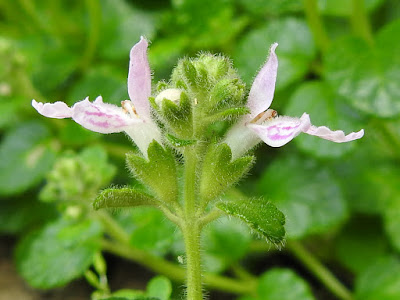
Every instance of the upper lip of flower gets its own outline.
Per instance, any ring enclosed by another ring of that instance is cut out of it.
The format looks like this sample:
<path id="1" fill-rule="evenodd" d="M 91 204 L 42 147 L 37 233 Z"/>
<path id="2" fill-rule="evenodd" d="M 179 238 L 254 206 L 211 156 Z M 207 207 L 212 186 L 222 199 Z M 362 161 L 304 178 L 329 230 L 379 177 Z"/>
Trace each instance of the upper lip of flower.
<path id="1" fill-rule="evenodd" d="M 275 50 L 279 44 L 275 43 L 271 45 L 270 54 L 267 61 L 255 78 L 249 93 L 247 104 L 250 111 L 249 115 L 245 115 L 239 123 L 239 126 L 235 126 L 228 132 L 225 141 L 231 148 L 234 153 L 235 144 L 241 153 L 247 149 L 243 144 L 243 141 L 234 141 L 239 137 L 243 137 L 243 133 L 239 132 L 247 128 L 267 144 L 273 147 L 280 147 L 287 143 L 302 132 L 339 143 L 346 142 L 361 138 L 364 134 L 364 129 L 345 135 L 343 131 L 339 130 L 333 131 L 324 126 L 318 127 L 312 125 L 309 116 L 306 112 L 299 118 L 284 116 L 277 116 L 273 110 L 269 108 L 273 100 L 278 67 L 278 60 Z M 250 138 L 248 143 L 250 148 L 255 145 L 254 138 Z M 237 143 L 242 143 L 242 145 L 237 145 Z"/>
<path id="2" fill-rule="evenodd" d="M 147 57 L 147 51 L 148 43 L 143 36 L 140 40 L 131 50 L 128 77 L 128 93 L 131 100 L 122 101 L 122 108 L 111 104 L 104 103 L 101 96 L 97 97 L 94 102 L 90 102 L 87 98 L 69 107 L 63 102 L 47 103 L 43 104 L 32 100 L 32 106 L 41 114 L 47 117 L 56 118 L 71 118 L 84 127 L 90 130 L 101 133 L 112 133 L 125 131 L 134 141 L 146 156 L 147 144 L 154 139 L 160 141 L 160 133 L 157 127 L 151 119 L 150 110 L 150 104 L 148 99 L 151 95 L 151 73 Z M 137 134 L 134 129 L 146 132 L 142 134 Z"/>

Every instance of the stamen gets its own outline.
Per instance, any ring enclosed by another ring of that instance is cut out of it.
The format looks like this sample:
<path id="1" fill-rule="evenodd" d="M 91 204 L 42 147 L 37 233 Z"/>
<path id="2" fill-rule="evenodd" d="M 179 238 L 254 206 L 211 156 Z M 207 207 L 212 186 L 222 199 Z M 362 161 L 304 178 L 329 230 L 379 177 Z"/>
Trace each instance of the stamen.
<path id="1" fill-rule="evenodd" d="M 272 119 L 278 116 L 278 112 L 272 109 L 269 109 L 257 115 L 250 123 L 256 124 L 260 124 L 264 122 L 265 121 Z"/>
<path id="2" fill-rule="evenodd" d="M 123 110 L 125 113 L 129 113 L 130 116 L 137 118 L 139 117 L 131 101 L 129 100 L 124 100 L 126 101 L 121 101 L 121 105 Z"/>

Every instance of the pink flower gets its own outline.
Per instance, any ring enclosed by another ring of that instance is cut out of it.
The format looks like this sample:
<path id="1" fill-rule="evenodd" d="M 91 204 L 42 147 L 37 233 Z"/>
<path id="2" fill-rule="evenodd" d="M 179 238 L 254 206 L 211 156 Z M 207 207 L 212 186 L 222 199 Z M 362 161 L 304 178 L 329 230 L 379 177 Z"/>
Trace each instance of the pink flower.
<path id="1" fill-rule="evenodd" d="M 94 102 L 90 102 L 87 98 L 69 107 L 63 102 L 47 103 L 43 104 L 32 100 L 32 106 L 41 114 L 47 117 L 54 118 L 72 118 L 75 122 L 92 131 L 106 134 L 120 132 L 124 131 L 135 143 L 146 157 L 149 143 L 154 140 L 161 141 L 161 136 L 158 128 L 152 120 L 150 114 L 150 104 L 148 100 L 151 94 L 151 74 L 147 56 L 147 51 L 148 43 L 142 36 L 141 39 L 130 51 L 130 60 L 128 78 L 128 93 L 131 100 L 122 101 L 122 107 L 104 103 L 100 95 Z"/>
<path id="2" fill-rule="evenodd" d="M 248 99 L 247 104 L 251 114 L 246 115 L 235 125 L 229 130 L 224 142 L 230 146 L 234 157 L 238 157 L 252 148 L 262 140 L 267 144 L 273 147 L 279 147 L 284 145 L 290 141 L 302 132 L 335 142 L 339 143 L 346 142 L 361 138 L 364 134 L 364 130 L 362 130 L 345 135 L 343 131 L 339 130 L 333 131 L 324 126 L 318 127 L 312 125 L 309 116 L 306 112 L 299 118 L 284 116 L 278 116 L 275 110 L 269 109 L 273 99 L 277 74 L 278 64 L 278 60 L 274 50 L 279 44 L 275 43 L 271 46 L 269 58 L 256 77 L 251 88 Z"/>

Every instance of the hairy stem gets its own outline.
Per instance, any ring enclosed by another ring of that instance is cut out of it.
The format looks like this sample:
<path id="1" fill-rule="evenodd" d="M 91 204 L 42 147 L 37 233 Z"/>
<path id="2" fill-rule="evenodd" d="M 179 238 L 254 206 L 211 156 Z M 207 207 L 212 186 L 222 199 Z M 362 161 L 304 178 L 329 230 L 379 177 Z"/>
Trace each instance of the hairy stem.
<path id="1" fill-rule="evenodd" d="M 196 177 L 197 157 L 194 147 L 186 147 L 184 154 L 185 161 L 184 196 L 184 223 L 181 228 L 183 233 L 186 253 L 187 275 L 186 283 L 187 285 L 187 299 L 194 300 L 203 300 L 202 291 L 201 263 L 200 250 L 200 228 L 199 223 L 196 217 L 197 208 L 196 197 Z"/>
<path id="2" fill-rule="evenodd" d="M 306 18 L 316 43 L 320 50 L 324 52 L 328 49 L 330 42 L 329 38 L 327 34 L 320 15 L 318 11 L 317 0 L 304 0 L 304 6 Z"/>
<path id="3" fill-rule="evenodd" d="M 371 28 L 368 17 L 366 13 L 365 7 L 364 0 L 352 0 L 352 7 L 351 22 L 353 29 L 354 33 L 366 41 L 369 45 L 373 45 L 374 42 L 372 33 Z"/>
<path id="4" fill-rule="evenodd" d="M 287 248 L 315 275 L 317 279 L 321 281 L 330 291 L 340 299 L 345 300 L 352 300 L 354 299 L 352 294 L 328 269 L 309 252 L 297 241 L 289 240 L 291 241 L 287 241 Z"/>
<path id="5" fill-rule="evenodd" d="M 96 49 L 99 39 L 100 34 L 99 30 L 101 26 L 101 8 L 98 0 L 86 0 L 85 2 L 88 12 L 90 22 L 88 36 L 84 52 L 82 56 L 81 65 L 81 69 L 86 69 L 90 64 L 95 54 Z"/>
<path id="6" fill-rule="evenodd" d="M 102 246 L 103 250 L 143 265 L 157 273 L 162 274 L 175 281 L 184 282 L 186 278 L 186 270 L 177 264 L 173 263 L 161 258 L 148 253 L 148 252 L 137 249 L 132 246 L 109 241 L 110 240 L 102 240 Z M 252 294 L 255 290 L 257 281 L 245 281 L 233 279 L 219 275 L 214 274 L 204 273 L 203 277 L 204 283 L 208 288 L 236 294 Z"/>

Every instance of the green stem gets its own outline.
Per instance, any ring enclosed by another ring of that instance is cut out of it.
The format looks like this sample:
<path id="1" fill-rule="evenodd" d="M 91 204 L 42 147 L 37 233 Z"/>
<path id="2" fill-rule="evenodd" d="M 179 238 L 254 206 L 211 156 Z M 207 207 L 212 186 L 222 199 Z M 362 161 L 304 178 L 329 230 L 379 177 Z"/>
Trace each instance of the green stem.
<path id="1" fill-rule="evenodd" d="M 202 291 L 202 272 L 201 267 L 200 244 L 200 229 L 196 222 L 192 222 L 187 220 L 182 229 L 185 244 L 187 277 L 186 275 L 187 292 L 186 290 L 187 299 L 192 300 L 203 300 Z"/>
<path id="2" fill-rule="evenodd" d="M 52 33 L 49 26 L 46 26 L 45 24 L 39 16 L 39 15 L 36 11 L 35 5 L 32 0 L 19 0 L 18 2 L 23 10 L 32 20 L 32 24 L 38 28 L 40 30 L 45 33 L 49 35 L 52 35 Z"/>
<path id="3" fill-rule="evenodd" d="M 157 273 L 162 274 L 175 281 L 180 282 L 185 281 L 186 275 L 185 269 L 174 263 L 167 261 L 162 258 L 152 255 L 147 252 L 140 250 L 128 245 L 111 242 L 107 240 L 102 240 L 102 246 L 103 250 L 143 265 Z M 257 281 L 245 281 L 237 280 L 214 274 L 205 273 L 203 278 L 206 286 L 210 288 L 226 292 L 238 294 L 251 294 L 255 292 L 256 285 Z"/>
<path id="4" fill-rule="evenodd" d="M 337 279 L 329 270 L 298 242 L 292 240 L 287 242 L 287 248 L 317 277 L 330 291 L 340 299 L 345 300 L 354 300 L 352 293 L 340 282 Z"/>
<path id="5" fill-rule="evenodd" d="M 129 236 L 113 218 L 107 213 L 102 211 L 97 211 L 96 215 L 100 220 L 103 224 L 105 229 L 110 236 L 117 241 L 122 244 L 129 244 Z"/>
<path id="6" fill-rule="evenodd" d="M 224 212 L 217 208 L 214 208 L 207 214 L 203 216 L 199 219 L 199 224 L 200 228 L 201 228 L 208 224 L 217 219 L 224 214 Z"/>
<path id="7" fill-rule="evenodd" d="M 187 218 L 194 217 L 196 210 L 196 175 L 197 159 L 196 155 L 195 148 L 190 146 L 185 148 L 184 155 L 185 164 L 184 185 L 184 195 L 185 215 Z"/>
<path id="8" fill-rule="evenodd" d="M 232 270 L 236 276 L 236 277 L 246 281 L 255 281 L 256 279 L 256 277 L 245 269 L 238 263 L 236 263 L 231 266 Z"/>
<path id="9" fill-rule="evenodd" d="M 186 275 L 186 270 L 178 265 L 144 251 L 136 248 L 129 244 L 129 235 L 122 229 L 118 223 L 105 212 L 98 212 L 97 215 L 103 224 L 107 232 L 115 241 L 115 242 L 103 239 L 102 244 L 103 250 L 117 255 L 143 265 L 156 272 L 164 275 L 173 280 L 181 282 L 185 281 Z M 232 293 L 241 294 L 250 294 L 254 293 L 256 286 L 256 280 L 252 281 L 241 281 L 214 274 L 205 273 L 203 278 L 206 286 L 210 288 Z"/>
<path id="10" fill-rule="evenodd" d="M 366 41 L 369 45 L 373 45 L 374 42 L 370 24 L 369 21 L 365 8 L 364 0 L 352 0 L 352 7 L 351 22 L 353 29 L 354 33 Z"/>
<path id="11" fill-rule="evenodd" d="M 200 245 L 200 235 L 201 231 L 196 214 L 197 210 L 196 203 L 196 177 L 197 159 L 196 152 L 194 147 L 186 147 L 184 154 L 185 163 L 184 186 L 184 223 L 181 227 L 184 239 L 186 253 L 187 275 L 186 281 L 187 287 L 187 299 L 194 300 L 203 300 L 202 289 Z"/>
<path id="12" fill-rule="evenodd" d="M 320 50 L 324 52 L 328 49 L 330 42 L 329 38 L 327 34 L 324 26 L 322 20 L 318 11 L 317 0 L 304 0 L 304 6 L 306 18 L 313 35 L 316 43 Z"/>
<path id="13" fill-rule="evenodd" d="M 95 54 L 96 49 L 99 39 L 99 34 L 100 34 L 99 30 L 101 26 L 101 8 L 98 0 L 86 0 L 85 2 L 88 11 L 90 24 L 89 28 L 88 37 L 84 53 L 83 52 L 81 63 L 81 69 L 83 70 L 87 68 L 90 64 Z"/>

